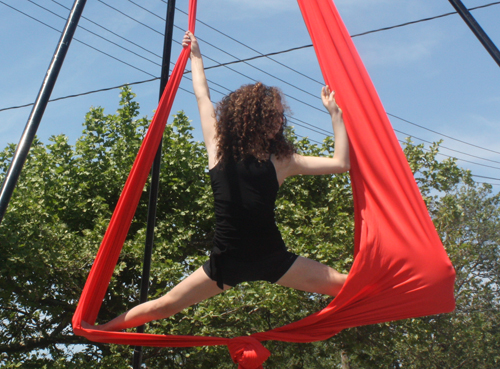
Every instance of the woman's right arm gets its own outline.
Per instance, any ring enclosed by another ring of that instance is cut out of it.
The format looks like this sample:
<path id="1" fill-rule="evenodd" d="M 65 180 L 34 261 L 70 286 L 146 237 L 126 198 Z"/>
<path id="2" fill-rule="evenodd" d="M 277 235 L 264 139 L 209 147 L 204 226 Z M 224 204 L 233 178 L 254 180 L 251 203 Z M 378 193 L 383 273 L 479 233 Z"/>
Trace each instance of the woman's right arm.
<path id="1" fill-rule="evenodd" d="M 215 164 L 217 145 L 215 137 L 216 134 L 215 127 L 216 122 L 215 117 L 215 110 L 210 98 L 210 93 L 205 75 L 203 62 L 199 46 L 196 37 L 188 30 L 185 35 L 182 43 L 184 47 L 191 45 L 191 52 L 190 56 L 191 60 L 191 68 L 193 84 L 193 89 L 197 100 L 204 139 L 209 158 L 209 168 L 213 167 Z"/>

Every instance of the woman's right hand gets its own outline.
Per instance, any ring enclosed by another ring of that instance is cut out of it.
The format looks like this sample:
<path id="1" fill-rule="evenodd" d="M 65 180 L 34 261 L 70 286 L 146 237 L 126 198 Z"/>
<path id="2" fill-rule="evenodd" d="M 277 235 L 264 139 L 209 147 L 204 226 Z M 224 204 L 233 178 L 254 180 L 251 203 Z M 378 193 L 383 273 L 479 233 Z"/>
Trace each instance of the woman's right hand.
<path id="1" fill-rule="evenodd" d="M 191 45 L 191 53 L 190 58 L 197 57 L 201 57 L 201 54 L 198 42 L 194 34 L 189 31 L 186 31 L 182 42 L 182 46 L 185 47 Z"/>

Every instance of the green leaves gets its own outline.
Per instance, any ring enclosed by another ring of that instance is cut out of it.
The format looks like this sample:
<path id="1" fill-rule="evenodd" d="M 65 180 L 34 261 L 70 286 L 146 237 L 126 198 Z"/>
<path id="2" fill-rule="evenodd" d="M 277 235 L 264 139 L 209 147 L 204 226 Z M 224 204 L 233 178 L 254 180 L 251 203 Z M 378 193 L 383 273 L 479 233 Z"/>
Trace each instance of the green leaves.
<path id="1" fill-rule="evenodd" d="M 0 331 L 1 365 L 6 367 L 61 368 L 128 368 L 133 357 L 130 347 L 92 343 L 71 334 L 70 319 L 121 191 L 150 122 L 147 117 L 139 118 L 139 105 L 128 87 L 120 92 L 119 108 L 115 114 L 106 114 L 103 108 L 93 107 L 85 116 L 82 135 L 72 147 L 63 135 L 51 137 L 47 145 L 35 140 L 7 213 L 0 227 Z M 457 309 L 454 313 L 346 330 L 327 341 L 305 344 L 265 342 L 273 354 L 266 364 L 273 368 L 333 368 L 349 362 L 350 368 L 412 368 L 495 367 L 499 365 L 498 340 L 500 268 L 499 264 L 500 194 L 493 194 L 491 187 L 475 185 L 468 172 L 459 168 L 453 160 L 437 161 L 438 142 L 429 151 L 408 141 L 405 152 L 438 231 L 457 271 Z M 190 122 L 183 112 L 178 112 L 164 130 L 160 188 L 150 286 L 150 298 L 160 297 L 207 260 L 214 228 L 213 203 L 204 145 L 194 141 Z M 352 197 L 349 175 L 301 176 L 288 179 L 279 191 L 276 211 L 279 227 L 288 246 L 292 251 L 325 263 L 343 272 L 348 272 L 352 263 L 354 226 Z M 233 337 L 271 329 L 302 318 L 325 307 L 331 299 L 260 282 L 246 283 L 162 321 L 150 323 L 146 332 L 162 334 L 189 334 Z M 148 189 L 147 184 L 98 318 L 107 321 L 138 303 L 145 235 Z M 176 368 L 234 368 L 226 347 L 144 348 L 144 361 L 148 367 Z M 307 155 L 333 155 L 333 138 L 327 138 L 321 147 L 305 139 L 296 142 L 299 151 Z M 15 148 L 12 144 L 0 152 L 0 179 L 7 170 Z"/>

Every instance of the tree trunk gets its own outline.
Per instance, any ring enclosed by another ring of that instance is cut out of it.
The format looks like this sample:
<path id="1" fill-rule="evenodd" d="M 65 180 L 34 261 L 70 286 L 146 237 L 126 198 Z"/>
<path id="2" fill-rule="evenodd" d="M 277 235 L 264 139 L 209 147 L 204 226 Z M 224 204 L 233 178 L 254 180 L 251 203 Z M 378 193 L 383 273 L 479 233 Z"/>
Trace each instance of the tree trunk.
<path id="1" fill-rule="evenodd" d="M 350 369 L 349 359 L 345 351 L 341 351 L 341 368 L 344 369 Z"/>

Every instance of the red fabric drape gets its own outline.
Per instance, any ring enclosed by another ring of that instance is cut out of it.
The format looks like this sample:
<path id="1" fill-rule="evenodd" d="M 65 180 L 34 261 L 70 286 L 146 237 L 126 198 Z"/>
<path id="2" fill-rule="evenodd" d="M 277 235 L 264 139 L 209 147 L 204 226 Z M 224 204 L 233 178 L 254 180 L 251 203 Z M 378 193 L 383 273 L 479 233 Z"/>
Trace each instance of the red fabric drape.
<path id="1" fill-rule="evenodd" d="M 81 328 L 81 321 L 94 322 L 98 313 L 150 168 L 188 57 L 189 49 L 183 49 L 124 189 L 89 276 L 73 319 L 74 332 L 93 341 L 146 346 L 171 346 L 228 345 L 232 357 L 241 369 L 259 368 L 270 354 L 259 342 L 267 340 L 278 340 L 294 342 L 308 342 L 327 339 L 345 328 L 453 311 L 455 305 L 453 291 L 455 273 L 433 225 L 412 174 L 376 92 L 332 0 L 298 0 L 306 24 L 309 30 L 326 83 L 337 92 L 337 100 L 343 109 L 351 147 L 351 177 L 355 208 L 355 259 L 346 283 L 337 297 L 324 309 L 299 321 L 269 331 L 232 339 L 215 337 L 158 335 L 87 330 Z M 190 0 L 190 30 L 194 31 L 196 0 Z"/>

